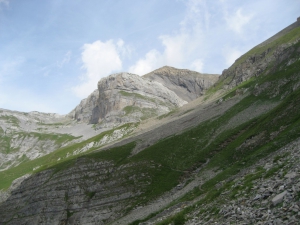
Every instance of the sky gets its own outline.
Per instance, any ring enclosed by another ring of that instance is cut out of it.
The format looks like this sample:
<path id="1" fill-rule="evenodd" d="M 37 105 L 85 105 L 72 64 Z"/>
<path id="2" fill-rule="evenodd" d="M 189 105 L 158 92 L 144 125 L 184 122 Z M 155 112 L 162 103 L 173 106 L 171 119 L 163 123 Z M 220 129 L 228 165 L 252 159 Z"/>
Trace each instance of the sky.
<path id="1" fill-rule="evenodd" d="M 166 65 L 181 68 L 193 70 L 203 73 L 221 74 L 223 70 L 229 67 L 238 57 L 292 23 L 300 16 L 300 0 L 151 0 L 145 1 L 135 0 L 0 0 L 0 108 L 26 112 L 37 111 L 64 114 L 68 113 L 85 98 L 97 88 L 97 84 L 100 79 L 114 73 L 127 72 L 142 75 Z"/>

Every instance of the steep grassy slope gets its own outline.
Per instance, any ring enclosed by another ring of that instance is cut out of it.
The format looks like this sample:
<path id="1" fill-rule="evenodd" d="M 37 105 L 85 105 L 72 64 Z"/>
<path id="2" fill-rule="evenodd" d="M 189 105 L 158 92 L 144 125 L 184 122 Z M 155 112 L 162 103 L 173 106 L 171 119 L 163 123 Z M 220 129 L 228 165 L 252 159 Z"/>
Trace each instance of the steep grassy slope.
<path id="1" fill-rule="evenodd" d="M 295 51 L 290 47 L 298 42 L 300 37 L 300 23 L 297 23 L 294 29 L 274 40 L 263 45 L 259 45 L 255 47 L 246 53 L 236 60 L 234 64 L 228 69 L 224 70 L 219 80 L 215 83 L 214 87 L 207 91 L 207 93 L 212 94 L 221 88 L 230 89 L 251 78 L 261 76 L 263 73 L 266 74 L 272 73 L 276 71 L 278 65 L 288 58 L 291 60 L 290 63 L 296 60 L 289 51 Z"/>

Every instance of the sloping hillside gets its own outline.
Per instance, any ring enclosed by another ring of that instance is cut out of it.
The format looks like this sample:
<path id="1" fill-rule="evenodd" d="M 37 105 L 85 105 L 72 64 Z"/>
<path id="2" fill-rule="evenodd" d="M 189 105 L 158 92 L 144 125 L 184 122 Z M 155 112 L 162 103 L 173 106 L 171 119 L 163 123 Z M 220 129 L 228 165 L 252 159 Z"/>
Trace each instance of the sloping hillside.
<path id="1" fill-rule="evenodd" d="M 87 154 L 83 154 L 59 161 L 46 162 L 29 177 L 15 181 L 12 188 L 8 190 L 6 200 L 0 206 L 0 223 L 7 224 L 183 224 L 229 224 L 233 222 L 240 224 L 294 224 L 300 220 L 299 211 L 299 180 L 300 96 L 300 32 L 297 26 L 268 44 L 269 48 L 268 53 L 261 53 L 266 46 L 258 47 L 243 56 L 231 67 L 225 71 L 215 86 L 210 88 L 197 106 L 194 102 L 188 110 L 182 109 L 156 118 L 156 123 L 160 124 L 121 141 L 106 149 L 91 151 Z M 6 189 L 16 170 L 8 170 L 0 174 L 0 179 L 6 180 Z M 212 101 L 215 92 L 223 93 L 219 99 Z M 64 154 L 73 149 L 64 149 Z M 252 72 L 260 68 L 259 73 Z"/>

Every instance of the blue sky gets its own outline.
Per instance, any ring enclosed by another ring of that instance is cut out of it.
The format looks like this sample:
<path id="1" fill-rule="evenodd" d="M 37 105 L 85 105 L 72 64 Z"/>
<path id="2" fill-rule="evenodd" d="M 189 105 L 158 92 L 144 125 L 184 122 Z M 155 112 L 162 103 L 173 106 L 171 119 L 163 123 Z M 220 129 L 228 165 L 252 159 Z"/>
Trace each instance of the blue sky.
<path id="1" fill-rule="evenodd" d="M 102 78 L 114 73 L 125 71 L 142 75 L 165 65 L 194 70 L 205 73 L 215 73 L 219 74 L 233 63 L 235 59 L 250 49 L 295 21 L 300 15 L 300 0 L 182 0 L 151 0 L 147 1 L 133 0 L 0 0 L 0 108 L 22 111 L 31 111 L 54 112 L 62 114 L 70 112 L 80 101 L 97 88 L 97 82 Z"/>

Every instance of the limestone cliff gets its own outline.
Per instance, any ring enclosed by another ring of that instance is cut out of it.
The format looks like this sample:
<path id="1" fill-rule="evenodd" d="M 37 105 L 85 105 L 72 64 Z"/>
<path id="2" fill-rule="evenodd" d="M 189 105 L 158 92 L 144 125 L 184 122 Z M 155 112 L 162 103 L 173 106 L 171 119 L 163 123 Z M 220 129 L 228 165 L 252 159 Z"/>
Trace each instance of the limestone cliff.
<path id="1" fill-rule="evenodd" d="M 90 121 L 92 114 L 94 108 L 96 107 L 99 94 L 98 90 L 96 89 L 86 98 L 81 101 L 79 105 L 74 108 L 69 114 L 70 118 L 74 118 L 78 121 Z"/>
<path id="2" fill-rule="evenodd" d="M 188 102 L 189 102 L 197 98 L 203 94 L 205 90 L 211 86 L 218 80 L 219 76 L 215 74 L 202 74 L 195 71 L 184 69 L 179 69 L 167 66 L 158 69 L 143 76 L 147 79 L 151 81 L 155 81 L 163 84 L 164 86 L 173 91 L 181 98 Z"/>
<path id="3" fill-rule="evenodd" d="M 168 112 L 172 108 L 183 105 L 186 102 L 179 98 L 171 91 L 156 82 L 150 82 L 141 78 L 140 76 L 126 73 L 120 73 L 118 74 L 114 74 L 100 80 L 98 84 L 98 89 L 93 92 L 89 97 L 81 101 L 81 103 L 73 110 L 69 114 L 70 117 L 82 122 L 95 124 L 100 123 L 104 126 L 108 127 L 127 122 L 136 122 L 143 118 Z"/>
<path id="4" fill-rule="evenodd" d="M 197 72 L 188 70 L 182 70 L 170 67 L 164 67 L 142 77 L 134 74 L 126 73 L 122 73 L 114 74 L 100 80 L 98 84 L 98 90 L 94 91 L 87 99 L 82 100 L 80 104 L 68 115 L 78 121 L 94 124 L 100 124 L 100 127 L 111 127 L 130 122 L 137 122 L 144 119 L 166 113 L 191 101 L 203 94 L 205 90 L 215 83 L 218 79 L 218 75 L 201 74 Z"/>

